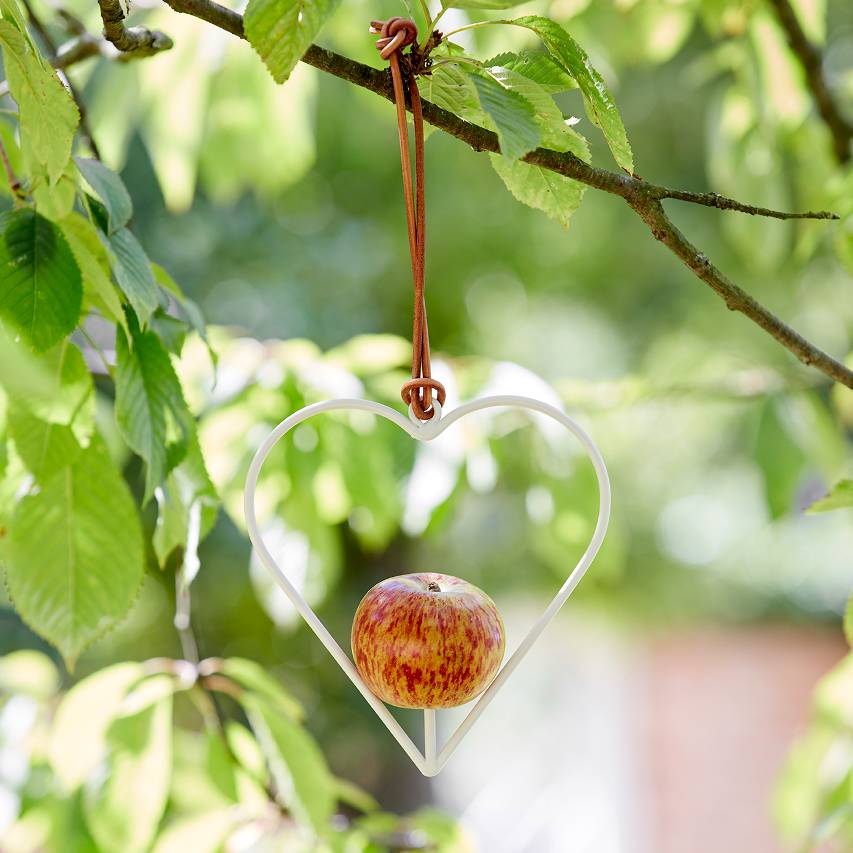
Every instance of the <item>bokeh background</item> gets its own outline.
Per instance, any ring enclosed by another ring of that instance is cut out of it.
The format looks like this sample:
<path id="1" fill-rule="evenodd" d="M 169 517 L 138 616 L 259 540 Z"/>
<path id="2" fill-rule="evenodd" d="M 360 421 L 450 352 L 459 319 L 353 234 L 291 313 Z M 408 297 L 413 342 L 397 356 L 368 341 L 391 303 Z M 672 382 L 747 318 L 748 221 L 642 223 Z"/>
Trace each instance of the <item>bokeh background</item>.
<path id="1" fill-rule="evenodd" d="M 815 685 L 847 652 L 840 619 L 853 582 L 853 516 L 849 510 L 809 515 L 807 507 L 852 470 L 853 392 L 829 386 L 687 273 L 620 199 L 589 190 L 568 230 L 514 201 L 484 157 L 437 131 L 427 141 L 428 303 L 436 375 L 448 386 L 452 404 L 486 392 L 519 393 L 562 404 L 592 432 L 609 464 L 614 490 L 613 520 L 605 547 L 578 591 L 442 774 L 424 781 L 253 561 L 241 516 L 240 495 L 247 462 L 266 430 L 307 401 L 358 393 L 393 402 L 407 366 L 411 297 L 394 114 L 388 102 L 304 66 L 277 88 L 249 46 L 192 19 L 139 3 L 147 21 L 175 38 L 174 50 L 141 63 L 96 62 L 73 69 L 106 161 L 120 170 L 135 202 L 134 229 L 147 249 L 203 308 L 219 357 L 216 378 L 202 343 L 188 341 L 180 365 L 210 472 L 225 502 L 193 585 L 193 620 L 203 655 L 255 658 L 300 698 L 331 767 L 398 812 L 433 804 L 460 820 L 468 849 L 500 853 L 706 853 L 795 849 L 821 812 L 820 762 L 788 757 L 809 729 Z M 303 426 L 272 460 L 262 486 L 262 513 L 270 541 L 343 644 L 359 597 L 382 577 L 422 569 L 459 574 L 486 588 L 496 598 L 516 642 L 581 554 L 592 530 L 597 500 L 593 475 L 568 439 L 506 413 L 473 419 L 418 453 L 388 425 L 330 422 Z M 782 208 L 853 210 L 851 172 L 839 164 L 770 7 L 758 0 L 534 0 L 522 9 L 546 13 L 568 26 L 612 86 L 633 145 L 639 174 L 665 185 L 727 193 L 752 203 Z M 841 359 L 851 351 L 853 222 L 779 222 L 670 202 L 675 221 L 733 280 Z M 86 654 L 68 683 L 113 661 L 181 655 L 174 628 L 173 577 L 153 565 L 127 622 Z M 824 52 L 827 75 L 848 115 L 853 107 L 853 15 L 848 0 L 802 0 L 795 5 Z M 401 10 L 389 2 L 346 2 L 321 41 L 363 61 L 377 62 L 366 22 Z M 6 606 L 2 609 L 2 650 L 47 649 Z M 497 29 L 459 38 L 484 58 L 526 42 Z M 14 791 L 15 738 L 5 738 L 0 775 Z M 597 164 L 613 168 L 605 146 L 582 118 Z M 577 93 L 559 96 L 564 113 L 584 116 Z M 420 738 L 420 719 L 402 713 L 402 723 Z M 444 24 L 464 24 L 467 13 L 452 12 Z"/>

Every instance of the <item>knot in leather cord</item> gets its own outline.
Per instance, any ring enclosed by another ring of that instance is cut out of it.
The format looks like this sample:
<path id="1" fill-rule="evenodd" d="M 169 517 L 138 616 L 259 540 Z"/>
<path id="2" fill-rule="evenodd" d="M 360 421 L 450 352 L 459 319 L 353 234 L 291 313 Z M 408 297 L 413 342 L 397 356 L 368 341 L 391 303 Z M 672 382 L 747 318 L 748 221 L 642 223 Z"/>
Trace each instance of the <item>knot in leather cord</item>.
<path id="1" fill-rule="evenodd" d="M 382 59 L 389 60 L 392 55 L 410 45 L 417 42 L 418 33 L 416 24 L 411 20 L 396 16 L 384 21 L 372 21 L 370 29 L 371 33 L 381 33 L 381 38 L 377 40 L 376 45 Z"/>
<path id="2" fill-rule="evenodd" d="M 404 384 L 401 391 L 402 398 L 419 420 L 429 420 L 434 416 L 433 397 L 434 391 L 440 405 L 444 404 L 445 390 L 441 383 L 431 377 L 429 336 L 424 295 L 425 263 L 424 131 L 421 103 L 415 75 L 409 62 L 404 64 L 411 103 L 414 131 L 415 169 L 414 190 L 412 184 L 412 174 L 406 111 L 406 96 L 400 59 L 402 51 L 409 45 L 417 45 L 418 28 L 413 21 L 399 17 L 393 17 L 385 21 L 371 21 L 371 32 L 381 34 L 376 44 L 381 56 L 389 62 L 391 72 L 397 116 L 404 193 L 414 288 L 413 332 L 412 341 L 412 379 Z"/>

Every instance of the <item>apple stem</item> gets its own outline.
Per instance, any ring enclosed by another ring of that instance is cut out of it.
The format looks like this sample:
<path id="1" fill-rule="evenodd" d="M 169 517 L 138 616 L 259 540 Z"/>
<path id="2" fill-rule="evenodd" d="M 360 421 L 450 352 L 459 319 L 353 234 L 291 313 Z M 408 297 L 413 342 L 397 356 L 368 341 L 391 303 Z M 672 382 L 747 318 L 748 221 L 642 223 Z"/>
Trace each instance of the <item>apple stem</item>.
<path id="1" fill-rule="evenodd" d="M 424 709 L 424 753 L 427 769 L 433 768 L 436 760 L 437 752 L 436 710 L 432 709 Z"/>

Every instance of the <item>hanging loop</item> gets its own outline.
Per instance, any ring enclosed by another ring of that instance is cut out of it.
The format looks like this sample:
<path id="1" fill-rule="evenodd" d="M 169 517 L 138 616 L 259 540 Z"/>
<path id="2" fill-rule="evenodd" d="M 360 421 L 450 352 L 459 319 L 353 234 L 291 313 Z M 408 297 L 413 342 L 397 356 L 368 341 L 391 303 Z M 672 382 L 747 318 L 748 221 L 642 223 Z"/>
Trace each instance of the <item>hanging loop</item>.
<path id="1" fill-rule="evenodd" d="M 415 74 L 410 62 L 400 63 L 402 51 L 409 45 L 417 45 L 418 28 L 413 21 L 399 17 L 393 17 L 385 21 L 372 21 L 370 31 L 381 35 L 376 44 L 381 56 L 389 62 L 396 106 L 404 193 L 414 289 L 413 331 L 412 338 L 412 379 L 404 384 L 401 393 L 404 402 L 411 407 L 416 417 L 423 421 L 429 420 L 434 416 L 433 393 L 441 404 L 445 403 L 445 390 L 441 383 L 431 377 L 430 348 L 424 291 L 425 275 L 425 203 L 424 180 L 424 132 L 421 102 Z M 410 98 L 414 129 L 414 147 L 415 171 L 413 188 L 410 150 L 406 113 L 406 93 L 404 83 L 404 73 Z"/>

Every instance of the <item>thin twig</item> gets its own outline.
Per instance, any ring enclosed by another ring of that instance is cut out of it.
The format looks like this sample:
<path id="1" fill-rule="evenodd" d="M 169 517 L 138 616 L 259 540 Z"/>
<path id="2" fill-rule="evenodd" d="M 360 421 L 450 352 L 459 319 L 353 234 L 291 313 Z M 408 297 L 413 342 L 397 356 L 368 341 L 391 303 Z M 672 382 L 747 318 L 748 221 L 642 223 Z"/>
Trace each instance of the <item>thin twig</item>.
<path id="1" fill-rule="evenodd" d="M 670 220 L 659 201 L 638 201 L 628 203 L 648 226 L 655 238 L 661 242 L 687 266 L 699 278 L 711 287 L 724 301 L 729 309 L 741 313 L 762 328 L 806 365 L 814 367 L 849 388 L 853 388 L 853 372 L 842 363 L 815 346 L 724 275 L 703 253 L 698 250 Z"/>
<path id="2" fill-rule="evenodd" d="M 853 123 L 844 116 L 833 95 L 824 74 L 822 53 L 809 39 L 805 33 L 790 0 L 769 0 L 774 9 L 779 22 L 786 35 L 790 48 L 797 58 L 803 69 L 808 87 L 815 101 L 818 111 L 831 134 L 834 152 L 839 163 L 844 164 L 849 163 L 853 154 Z"/>
<path id="3" fill-rule="evenodd" d="M 746 204 L 731 198 L 714 193 L 699 193 L 660 187 L 655 187 L 655 197 L 659 200 L 670 199 L 684 201 L 703 206 L 713 207 L 722 210 L 728 210 L 753 215 L 783 220 L 806 219 L 829 220 L 838 220 L 839 216 L 833 212 L 827 211 L 787 212 Z"/>
<path id="4" fill-rule="evenodd" d="M 631 176 L 595 167 L 568 153 L 539 148 L 524 157 L 526 162 L 620 197 L 640 216 L 655 237 L 664 245 L 695 275 L 711 287 L 725 302 L 730 309 L 742 313 L 766 331 L 802 362 L 819 370 L 832 379 L 853 389 L 853 371 L 806 339 L 726 277 L 705 255 L 692 245 L 668 217 L 660 201 L 673 199 L 716 208 L 783 219 L 836 219 L 831 212 L 786 213 L 753 206 L 711 193 L 696 193 L 671 189 Z M 318 69 L 392 100 L 393 92 L 389 74 L 315 45 L 311 45 L 301 60 Z M 500 152 L 496 134 L 466 121 L 428 101 L 422 101 L 423 114 L 426 121 L 479 151 Z M 245 38 L 242 15 L 212 0 L 165 0 L 174 11 L 197 17 L 240 38 Z M 99 0 L 102 4 L 118 0 Z"/>
<path id="5" fill-rule="evenodd" d="M 12 167 L 9 157 L 2 139 L 0 139 L 0 161 L 2 161 L 3 168 L 16 206 L 21 204 L 26 199 L 26 194 Z"/>

